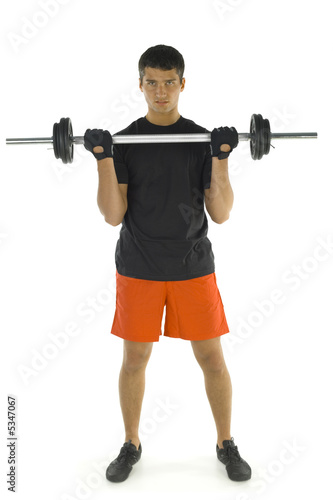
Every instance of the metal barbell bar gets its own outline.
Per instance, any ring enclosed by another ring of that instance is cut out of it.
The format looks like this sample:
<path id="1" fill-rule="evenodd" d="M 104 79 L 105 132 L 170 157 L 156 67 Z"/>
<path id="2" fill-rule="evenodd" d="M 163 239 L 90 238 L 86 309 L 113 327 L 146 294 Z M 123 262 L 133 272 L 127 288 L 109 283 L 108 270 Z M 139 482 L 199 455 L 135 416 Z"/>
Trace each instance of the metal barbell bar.
<path id="1" fill-rule="evenodd" d="M 74 144 L 84 144 L 84 136 L 73 136 L 72 124 L 70 118 L 61 118 L 60 122 L 53 125 L 53 137 L 31 138 L 10 138 L 6 139 L 6 144 L 16 145 L 23 144 L 53 144 L 54 153 L 56 157 L 61 159 L 65 163 L 73 163 Z M 261 159 L 263 155 L 269 153 L 271 144 L 271 139 L 302 139 L 317 138 L 317 132 L 301 133 L 271 133 L 269 121 L 258 114 L 251 115 L 250 129 L 250 133 L 238 133 L 239 141 L 250 141 L 251 153 L 252 158 L 256 160 Z M 160 143 L 211 142 L 211 133 L 195 133 L 193 134 L 185 133 L 183 134 L 150 134 L 128 135 L 112 135 L 113 144 L 127 144 Z"/>
<path id="2" fill-rule="evenodd" d="M 112 140 L 113 144 L 131 144 L 154 143 L 173 143 L 196 142 L 211 142 L 211 133 L 203 133 L 187 134 L 183 134 L 151 134 L 129 135 L 112 136 Z M 19 145 L 20 144 L 53 144 L 53 137 L 48 138 L 10 138 L 6 139 L 6 143 Z M 317 138 L 317 133 L 313 132 L 314 133 L 275 133 L 271 134 L 271 139 L 294 139 Z M 239 141 L 247 141 L 251 139 L 251 135 L 248 133 L 238 133 Z M 84 144 L 84 136 L 76 136 L 71 138 L 74 144 Z"/>

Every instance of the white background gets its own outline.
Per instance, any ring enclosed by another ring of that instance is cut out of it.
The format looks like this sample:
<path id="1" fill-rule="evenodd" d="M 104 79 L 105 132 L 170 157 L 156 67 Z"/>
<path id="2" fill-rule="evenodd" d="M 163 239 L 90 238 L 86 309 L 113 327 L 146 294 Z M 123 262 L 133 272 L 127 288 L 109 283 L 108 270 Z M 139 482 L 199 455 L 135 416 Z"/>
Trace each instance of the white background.
<path id="1" fill-rule="evenodd" d="M 2 102 L 0 188 L 1 424 L 1 490 L 7 494 L 7 394 L 17 397 L 17 499 L 89 499 L 170 497 L 201 498 L 206 491 L 211 499 L 242 500 L 329 496 L 332 442 L 330 401 L 332 316 L 333 228 L 331 133 L 332 97 L 330 5 L 328 1 L 201 0 L 135 1 L 24 0 L 8 2 L 2 8 Z M 230 158 L 230 177 L 236 200 L 229 220 L 221 226 L 209 222 L 209 234 L 215 255 L 217 280 L 231 331 L 221 341 L 233 384 L 232 436 L 254 473 L 250 482 L 236 484 L 228 479 L 223 465 L 216 459 L 216 429 L 204 388 L 204 379 L 188 341 L 161 338 L 155 345 L 146 372 L 146 390 L 142 409 L 140 433 L 143 449 L 142 459 L 124 484 L 112 484 L 105 479 L 105 468 L 118 453 L 125 439 L 118 395 L 118 378 L 122 360 L 123 340 L 110 334 L 115 305 L 115 275 L 114 252 L 120 228 L 105 224 L 96 204 L 98 178 L 95 159 L 81 145 L 75 148 L 75 163 L 64 166 L 46 146 L 5 146 L 5 137 L 52 136 L 52 125 L 64 115 L 72 118 L 75 135 L 83 135 L 86 128 L 103 127 L 114 133 L 146 113 L 146 103 L 138 89 L 137 60 L 148 47 L 161 43 L 175 46 L 185 57 L 186 88 L 180 98 L 180 114 L 209 129 L 222 125 L 235 126 L 239 132 L 248 132 L 251 113 L 260 113 L 270 120 L 273 132 L 318 131 L 318 140 L 275 142 L 270 154 L 258 162 L 251 160 L 248 143 L 241 143 Z M 280 304 L 270 300 L 279 292 Z"/>

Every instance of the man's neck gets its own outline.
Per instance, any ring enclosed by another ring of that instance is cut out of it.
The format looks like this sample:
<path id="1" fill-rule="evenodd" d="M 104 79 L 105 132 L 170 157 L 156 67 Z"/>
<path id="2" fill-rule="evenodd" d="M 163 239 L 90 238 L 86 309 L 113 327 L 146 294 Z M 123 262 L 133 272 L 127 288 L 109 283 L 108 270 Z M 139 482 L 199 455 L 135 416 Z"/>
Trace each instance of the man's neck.
<path id="1" fill-rule="evenodd" d="M 167 114 L 157 113 L 150 109 L 149 108 L 146 118 L 150 123 L 157 125 L 164 126 L 168 126 L 173 124 L 177 122 L 179 119 L 181 115 L 179 114 L 178 110 L 174 110 L 169 114 Z"/>

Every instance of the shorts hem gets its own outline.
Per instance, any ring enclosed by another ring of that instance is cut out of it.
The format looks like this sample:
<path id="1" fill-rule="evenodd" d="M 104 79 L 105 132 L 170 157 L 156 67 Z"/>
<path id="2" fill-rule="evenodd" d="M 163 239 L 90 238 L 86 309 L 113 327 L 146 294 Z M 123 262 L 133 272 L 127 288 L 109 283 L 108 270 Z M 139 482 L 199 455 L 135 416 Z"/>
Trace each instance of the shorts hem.
<path id="1" fill-rule="evenodd" d="M 158 342 L 159 340 L 160 335 L 163 335 L 160 333 L 156 336 L 153 337 L 155 338 L 143 338 L 145 339 L 139 338 L 141 339 L 133 338 L 129 338 L 124 335 L 120 333 L 116 333 L 112 331 L 110 331 L 110 333 L 124 340 L 132 341 L 137 342 Z"/>
<path id="2" fill-rule="evenodd" d="M 168 335 L 165 331 L 164 336 L 166 337 L 173 338 L 177 338 L 190 341 L 201 340 L 207 340 L 215 338 L 221 336 L 230 332 L 229 328 L 228 330 L 219 331 L 218 333 L 215 333 L 209 336 L 207 336 L 203 338 L 190 338 L 178 336 L 170 335 Z"/>

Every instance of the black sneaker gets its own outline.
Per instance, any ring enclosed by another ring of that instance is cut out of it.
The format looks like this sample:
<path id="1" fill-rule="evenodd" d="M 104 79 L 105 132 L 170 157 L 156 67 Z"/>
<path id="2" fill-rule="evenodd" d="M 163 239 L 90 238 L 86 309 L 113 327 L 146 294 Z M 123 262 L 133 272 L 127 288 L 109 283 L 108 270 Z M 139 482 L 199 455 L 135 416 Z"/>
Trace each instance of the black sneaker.
<path id="1" fill-rule="evenodd" d="M 131 443 L 131 439 L 128 442 L 124 443 L 117 458 L 110 463 L 106 471 L 106 477 L 109 481 L 116 482 L 120 482 L 125 481 L 128 477 L 134 465 L 140 460 L 142 451 L 142 447 L 140 442 L 138 450 L 135 445 Z"/>
<path id="2" fill-rule="evenodd" d="M 234 438 L 231 438 L 231 440 L 223 440 L 223 448 L 219 448 L 216 444 L 217 458 L 226 466 L 226 470 L 230 479 L 236 481 L 243 481 L 247 480 L 251 478 L 251 469 L 245 460 L 241 458 L 237 447 L 234 443 Z"/>

